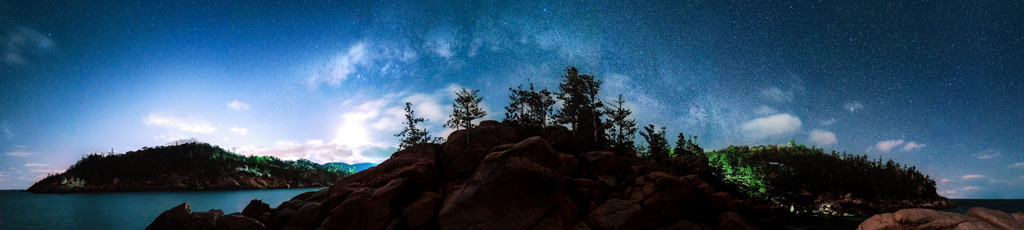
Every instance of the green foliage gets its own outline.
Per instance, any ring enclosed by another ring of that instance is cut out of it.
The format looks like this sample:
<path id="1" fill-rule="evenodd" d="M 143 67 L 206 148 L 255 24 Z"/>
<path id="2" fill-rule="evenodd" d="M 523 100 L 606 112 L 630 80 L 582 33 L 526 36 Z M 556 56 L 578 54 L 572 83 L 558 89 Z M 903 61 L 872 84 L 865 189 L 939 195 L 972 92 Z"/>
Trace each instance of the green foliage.
<path id="1" fill-rule="evenodd" d="M 480 105 L 482 98 L 477 95 L 480 90 L 472 90 L 462 89 L 456 93 L 456 97 L 454 100 L 452 113 L 449 120 L 443 125 L 446 127 L 458 129 L 463 128 L 473 128 L 472 120 L 479 119 L 487 115 L 487 114 Z M 411 110 L 407 110 L 407 112 L 411 112 Z"/>
<path id="2" fill-rule="evenodd" d="M 637 129 L 635 120 L 629 117 L 631 115 L 631 111 L 627 108 L 625 108 L 625 102 L 621 94 L 620 94 L 616 100 L 606 108 L 604 112 L 609 118 L 604 122 L 608 127 L 605 134 L 610 146 L 613 149 L 619 151 L 624 151 L 635 148 L 634 140 Z"/>
<path id="3" fill-rule="evenodd" d="M 343 176 L 348 174 L 344 172 L 338 172 L 308 160 L 302 159 L 295 161 L 284 161 L 272 156 L 245 156 L 232 153 L 221 148 L 205 143 L 189 142 L 181 144 L 168 146 L 148 147 L 122 154 L 113 154 L 105 155 L 93 153 L 85 156 L 67 169 L 65 173 L 49 176 L 63 178 L 69 182 L 86 181 L 91 184 L 101 184 L 118 179 L 123 181 L 127 180 L 142 179 L 166 175 L 171 172 L 180 174 L 184 171 L 203 171 L 210 173 L 235 170 L 244 172 L 261 177 L 278 177 L 300 182 L 311 175 L 322 175 Z"/>
<path id="4" fill-rule="evenodd" d="M 505 107 L 506 111 L 504 120 L 523 127 L 538 129 L 548 125 L 548 117 L 553 111 L 552 107 L 555 102 L 551 92 L 546 89 L 538 91 L 535 90 L 533 83 L 529 83 L 527 88 L 524 89 L 522 84 L 514 88 L 509 88 L 511 93 L 509 96 L 511 103 Z"/>
<path id="5" fill-rule="evenodd" d="M 646 157 L 659 161 L 664 160 L 670 157 L 671 151 L 669 144 L 665 136 L 666 131 L 665 127 L 661 127 L 659 131 L 652 123 L 647 126 L 645 126 L 643 132 L 641 132 L 641 136 L 645 139 L 647 146 L 644 152 Z"/>
<path id="6" fill-rule="evenodd" d="M 805 205 L 811 205 L 809 199 L 800 195 L 801 191 L 813 194 L 830 194 L 837 196 L 848 193 L 855 197 L 868 201 L 891 200 L 912 200 L 937 198 L 934 181 L 912 167 L 903 167 L 891 160 L 884 164 L 880 159 L 876 161 L 868 160 L 867 156 L 833 152 L 825 153 L 821 148 L 808 148 L 802 145 L 781 145 L 775 146 L 741 147 L 730 146 L 724 149 L 707 153 L 710 165 L 718 169 L 725 181 L 736 185 L 750 197 L 777 203 Z"/>
<path id="7" fill-rule="evenodd" d="M 554 114 L 553 118 L 557 124 L 569 125 L 572 131 L 576 136 L 581 138 L 579 144 L 585 148 L 593 148 L 605 144 L 604 126 L 601 120 L 603 103 L 597 97 L 602 82 L 597 80 L 592 75 L 579 74 L 576 68 L 570 67 L 566 69 L 567 74 L 562 76 L 562 81 L 559 86 L 559 92 L 556 93 L 558 99 L 562 101 L 562 107 Z"/>
<path id="8" fill-rule="evenodd" d="M 418 126 L 418 124 L 426 121 L 426 119 L 416 116 L 414 111 L 412 110 L 410 102 L 405 102 L 405 121 L 401 124 L 405 125 L 404 129 L 393 136 L 399 137 L 399 149 L 404 149 L 420 143 L 433 143 L 442 141 L 442 139 L 438 137 L 431 137 L 427 130 Z"/>

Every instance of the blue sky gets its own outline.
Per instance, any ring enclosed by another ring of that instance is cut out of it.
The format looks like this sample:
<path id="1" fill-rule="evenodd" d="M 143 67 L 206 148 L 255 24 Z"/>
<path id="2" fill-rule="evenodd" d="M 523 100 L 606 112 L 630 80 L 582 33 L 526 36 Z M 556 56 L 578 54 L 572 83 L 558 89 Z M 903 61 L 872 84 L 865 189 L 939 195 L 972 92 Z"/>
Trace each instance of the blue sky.
<path id="1" fill-rule="evenodd" d="M 439 125 L 448 115 L 453 90 L 463 87 L 481 90 L 490 119 L 501 119 L 509 87 L 530 82 L 554 89 L 564 67 L 574 66 L 603 80 L 603 98 L 624 94 L 641 126 L 650 123 L 700 137 L 698 142 L 710 150 L 732 145 L 779 144 L 794 138 L 800 143 L 912 164 L 938 181 L 940 193 L 952 197 L 993 198 L 1024 198 L 1024 62 L 1024 7 L 1021 3 L 991 2 L 951 3 L 889 3 L 883 4 L 796 2 L 788 4 L 652 1 L 640 3 L 593 2 L 489 1 L 436 4 L 397 2 L 294 2 L 227 5 L 198 2 L 181 4 L 54 1 L 0 1 L 0 163 L 0 189 L 23 189 L 45 174 L 61 171 L 89 152 L 123 152 L 185 138 L 195 138 L 246 154 L 273 155 L 286 159 L 307 158 L 319 162 L 380 162 L 394 150 L 403 101 L 414 102 L 416 111 L 429 119 L 431 133 L 443 136 L 449 132 Z"/>

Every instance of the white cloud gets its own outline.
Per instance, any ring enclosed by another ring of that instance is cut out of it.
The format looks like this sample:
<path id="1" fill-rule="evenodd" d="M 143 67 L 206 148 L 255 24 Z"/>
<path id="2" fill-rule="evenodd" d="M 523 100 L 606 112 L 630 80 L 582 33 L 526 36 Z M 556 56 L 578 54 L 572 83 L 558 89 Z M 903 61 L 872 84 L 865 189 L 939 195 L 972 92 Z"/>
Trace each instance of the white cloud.
<path id="1" fill-rule="evenodd" d="M 1014 164 L 1009 166 L 1009 168 L 1024 168 L 1024 162 L 1018 162 Z"/>
<path id="2" fill-rule="evenodd" d="M 782 90 L 776 87 L 771 87 L 762 90 L 761 93 L 762 97 L 771 100 L 778 102 L 787 102 L 792 101 L 793 97 L 792 92 Z"/>
<path id="3" fill-rule="evenodd" d="M 889 140 L 881 141 L 872 146 L 875 150 L 877 150 L 881 152 L 889 152 L 893 149 L 901 145 L 906 142 L 905 141 L 901 139 L 899 140 Z"/>
<path id="4" fill-rule="evenodd" d="M 925 148 L 925 144 L 923 144 L 917 143 L 913 141 L 908 141 L 901 149 L 902 151 L 907 152 L 923 148 L 924 146 Z"/>
<path id="5" fill-rule="evenodd" d="M 831 119 L 821 121 L 820 124 L 823 126 L 830 126 L 834 124 L 837 120 L 834 118 L 829 118 Z"/>
<path id="6" fill-rule="evenodd" d="M 947 178 L 943 178 L 938 182 L 941 184 L 943 184 L 948 183 L 954 181 L 951 179 Z"/>
<path id="7" fill-rule="evenodd" d="M 951 190 L 942 190 L 938 192 L 940 196 L 948 197 L 957 195 L 957 190 L 953 189 L 949 189 Z"/>
<path id="8" fill-rule="evenodd" d="M 978 190 L 982 188 L 978 186 L 977 186 L 966 186 L 962 188 L 961 187 L 961 191 L 967 191 Z"/>
<path id="9" fill-rule="evenodd" d="M 233 127 L 229 128 L 229 130 L 234 133 L 241 135 L 247 135 L 249 131 L 249 129 L 248 128 L 236 127 Z"/>
<path id="10" fill-rule="evenodd" d="M 990 159 L 995 158 L 1001 156 L 1002 152 L 998 150 L 992 149 L 986 149 L 982 151 L 975 154 L 973 155 L 978 159 Z"/>
<path id="11" fill-rule="evenodd" d="M 22 26 L 17 26 L 10 30 L 2 37 L 0 37 L 0 60 L 7 65 L 26 65 L 31 57 L 36 57 L 54 53 L 57 48 L 56 44 L 48 36 L 28 27 Z"/>
<path id="12" fill-rule="evenodd" d="M 865 105 L 858 101 L 854 101 L 852 102 L 851 102 L 844 104 L 844 108 L 849 111 L 851 112 L 855 112 L 864 108 L 866 106 Z"/>
<path id="13" fill-rule="evenodd" d="M 247 104 L 237 100 L 234 100 L 227 104 L 227 107 L 233 110 L 240 111 L 245 111 L 250 110 L 250 105 Z"/>
<path id="14" fill-rule="evenodd" d="M 835 134 L 829 131 L 823 130 L 814 130 L 810 133 L 809 140 L 816 145 L 821 146 L 829 146 L 834 144 L 838 142 Z"/>
<path id="15" fill-rule="evenodd" d="M 773 108 L 772 107 L 765 105 L 761 105 L 755 112 L 756 114 L 761 115 L 770 115 L 775 114 L 778 112 Z"/>
<path id="16" fill-rule="evenodd" d="M 802 127 L 802 122 L 797 117 L 784 113 L 775 115 L 757 118 L 747 122 L 742 125 L 742 129 L 749 138 L 757 140 L 762 140 L 767 138 L 778 137 L 794 133 Z"/>
<path id="17" fill-rule="evenodd" d="M 976 174 L 966 174 L 961 177 L 961 179 L 965 180 L 976 179 L 984 178 L 984 175 Z"/>
<path id="18" fill-rule="evenodd" d="M 28 167 L 45 167 L 49 166 L 48 164 L 34 163 L 28 163 L 23 166 Z"/>
<path id="19" fill-rule="evenodd" d="M 35 155 L 36 153 L 27 152 L 18 150 L 19 151 L 15 151 L 7 152 L 5 154 L 6 156 L 19 157 L 26 157 L 31 155 Z"/>
<path id="20" fill-rule="evenodd" d="M 183 132 L 198 133 L 212 133 L 216 131 L 216 128 L 205 121 L 199 120 L 192 120 L 160 115 L 150 113 L 145 119 L 144 123 L 148 126 L 158 126 Z"/>

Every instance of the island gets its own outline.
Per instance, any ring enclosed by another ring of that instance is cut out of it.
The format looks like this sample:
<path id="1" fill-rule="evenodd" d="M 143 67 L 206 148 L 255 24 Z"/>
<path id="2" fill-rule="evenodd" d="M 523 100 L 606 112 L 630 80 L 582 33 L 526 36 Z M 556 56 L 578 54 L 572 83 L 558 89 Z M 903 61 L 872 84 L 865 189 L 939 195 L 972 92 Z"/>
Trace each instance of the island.
<path id="1" fill-rule="evenodd" d="M 35 193 L 109 192 L 144 191 L 176 191 L 262 189 L 315 187 L 324 187 L 353 172 L 352 169 L 327 166 L 303 159 L 288 161 L 266 156 L 244 156 L 227 151 L 217 146 L 199 142 L 186 142 L 167 146 L 147 147 L 122 154 L 89 154 L 71 166 L 62 173 L 50 175 L 29 187 L 27 191 Z"/>

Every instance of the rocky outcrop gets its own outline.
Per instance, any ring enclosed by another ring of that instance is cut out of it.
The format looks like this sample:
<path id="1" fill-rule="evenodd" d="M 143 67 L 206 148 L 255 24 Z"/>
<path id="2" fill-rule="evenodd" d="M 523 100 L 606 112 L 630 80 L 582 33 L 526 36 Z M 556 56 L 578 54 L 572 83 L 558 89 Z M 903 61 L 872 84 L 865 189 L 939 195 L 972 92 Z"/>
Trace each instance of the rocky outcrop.
<path id="1" fill-rule="evenodd" d="M 222 210 L 212 209 L 206 212 L 191 212 L 188 203 L 183 203 L 175 207 L 162 213 L 145 229 L 148 230 L 179 230 L 183 229 L 194 230 L 210 230 L 217 229 L 224 217 Z M 228 221 L 229 225 L 235 225 L 234 221 Z"/>
<path id="2" fill-rule="evenodd" d="M 1024 213 L 1015 213 L 1011 215 L 1001 211 L 980 207 L 975 207 L 968 210 L 967 215 L 956 213 L 946 212 L 927 209 L 904 209 L 891 213 L 886 213 L 875 215 L 861 223 L 858 228 L 860 230 L 886 230 L 909 229 L 976 229 L 1011 230 L 1024 229 L 1024 222 L 1018 217 L 1024 217 Z"/>
<path id="3" fill-rule="evenodd" d="M 716 188 L 714 180 L 705 174 L 707 162 L 694 155 L 659 163 L 609 151 L 576 150 L 565 128 L 551 127 L 533 131 L 526 131 L 493 121 L 485 121 L 477 128 L 453 132 L 444 144 L 420 144 L 399 151 L 377 166 L 341 179 L 327 189 L 302 194 L 276 208 L 265 210 L 257 203 L 251 202 L 242 215 L 228 215 L 221 218 L 248 218 L 259 221 L 268 229 L 658 229 L 756 229 L 753 225 L 737 213 L 737 203 L 729 193 Z M 175 208 L 158 217 L 151 226 L 173 226 L 176 214 Z M 227 222 L 216 221 L 218 229 Z"/>

